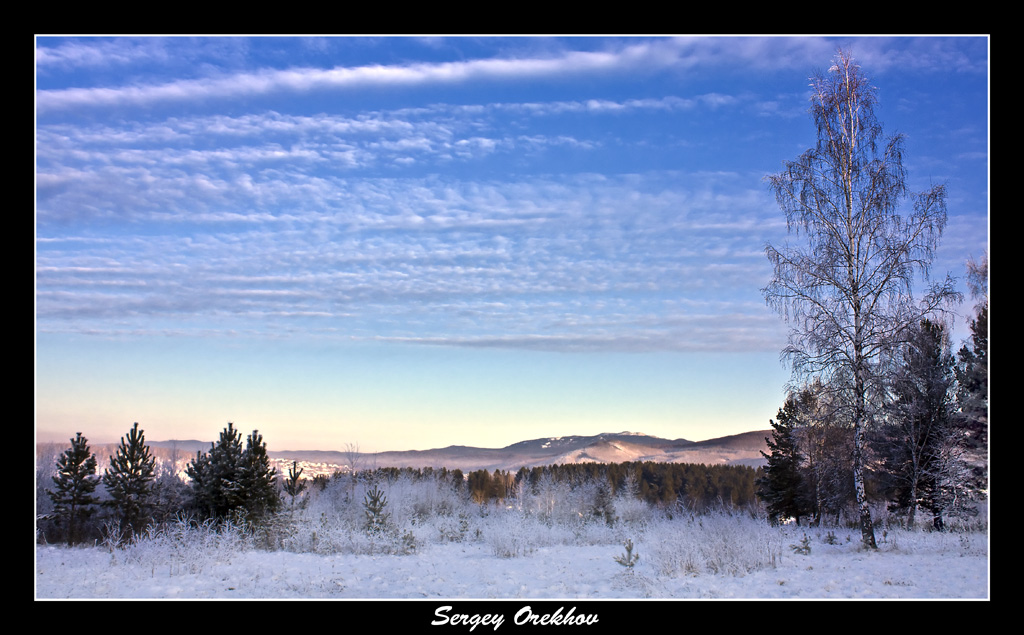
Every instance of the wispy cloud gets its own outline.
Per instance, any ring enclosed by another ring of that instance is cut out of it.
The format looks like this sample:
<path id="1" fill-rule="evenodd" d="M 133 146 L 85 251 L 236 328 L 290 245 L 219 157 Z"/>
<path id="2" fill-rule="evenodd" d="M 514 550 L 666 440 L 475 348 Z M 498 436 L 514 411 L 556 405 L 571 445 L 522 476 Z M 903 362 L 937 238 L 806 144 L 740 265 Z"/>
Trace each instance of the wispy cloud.
<path id="1" fill-rule="evenodd" d="M 179 235 L 106 237 L 92 248 L 86 240 L 42 242 L 38 253 L 38 309 L 43 331 L 56 320 L 77 319 L 83 328 L 100 329 L 98 321 L 116 317 L 116 330 L 132 322 L 143 329 L 147 320 L 185 314 L 237 328 L 236 320 L 284 324 L 302 321 L 307 332 L 342 332 L 355 337 L 398 337 L 465 345 L 573 346 L 639 347 L 672 338 L 678 346 L 695 346 L 703 330 L 668 328 L 639 336 L 664 309 L 664 296 L 720 294 L 723 311 L 735 312 L 744 300 L 732 300 L 730 289 L 766 272 L 758 250 L 764 229 L 751 202 L 731 196 L 681 198 L 658 190 L 661 177 L 647 184 L 633 176 L 624 181 L 585 178 L 488 183 L 429 179 L 361 180 L 355 183 L 334 182 L 326 191 L 345 191 L 347 196 L 320 209 L 305 196 L 305 211 L 291 210 L 286 217 L 248 212 L 238 217 L 245 223 L 235 229 L 228 214 L 207 213 L 182 215 L 177 222 L 210 225 L 201 236 Z M 464 341 L 443 334 L 450 331 L 477 334 Z M 568 296 L 578 300 L 572 307 L 551 300 Z M 734 347 L 736 342 L 719 339 L 717 346 Z M 706 215 L 719 218 L 713 225 L 704 225 Z M 676 212 L 688 208 L 690 221 Z"/>
<path id="2" fill-rule="evenodd" d="M 269 57 L 256 67 L 242 54 L 246 40 L 200 41 L 186 56 L 196 69 L 170 80 L 157 78 L 183 62 L 172 55 L 174 40 L 78 41 L 41 48 L 36 62 L 45 75 L 77 68 L 114 68 L 142 60 L 158 63 L 133 84 L 40 89 L 37 95 L 37 303 L 40 331 L 210 333 L 269 332 L 446 344 L 583 350 L 588 348 L 761 350 L 777 334 L 778 320 L 757 300 L 768 273 L 762 245 L 785 234 L 783 221 L 760 179 L 793 151 L 790 140 L 771 157 L 749 139 L 764 131 L 763 118 L 789 126 L 788 111 L 800 112 L 801 85 L 782 95 L 685 80 L 726 67 L 732 73 L 790 66 L 804 70 L 810 57 L 827 60 L 836 42 L 809 38 L 623 38 L 573 52 L 554 39 L 540 52 L 513 40 L 519 51 L 457 61 L 273 68 Z M 554 78 L 638 76 L 644 72 L 672 76 L 658 94 L 613 98 L 617 91 L 518 95 L 504 99 L 473 93 L 461 101 L 397 101 L 315 115 L 307 108 L 207 110 L 202 102 L 373 86 L 448 86 Z M 85 110 L 91 106 L 188 105 L 161 113 L 108 117 Z M 913 59 L 923 65 L 942 58 L 942 45 Z M 883 50 L 884 42 L 867 40 L 861 48 Z M 226 61 L 213 70 L 202 64 L 219 56 Z"/>
<path id="3" fill-rule="evenodd" d="M 208 71 L 205 76 L 161 81 L 155 77 L 125 85 L 44 89 L 37 92 L 37 110 L 42 113 L 85 108 L 234 99 L 279 94 L 299 94 L 323 90 L 346 90 L 369 87 L 451 85 L 487 81 L 516 81 L 629 73 L 650 74 L 669 70 L 680 72 L 703 65 L 723 66 L 741 61 L 753 67 L 778 68 L 791 64 L 805 65 L 809 57 L 820 57 L 820 50 L 829 45 L 824 40 L 802 39 L 661 38 L 645 39 L 622 38 L 598 50 L 574 50 L 563 48 L 541 53 L 524 49 L 517 54 L 475 59 L 397 64 L 375 63 L 355 66 L 266 68 L 237 69 L 215 73 Z M 175 60 L 167 40 L 144 40 L 124 43 L 101 40 L 90 45 L 87 40 L 37 49 L 37 68 L 43 69 L 130 64 L 133 59 L 150 62 L 161 59 L 178 69 L 183 60 Z M 617 102 L 594 100 L 586 103 L 587 108 L 622 107 Z M 230 53 L 229 60 L 246 42 L 225 37 Z M 201 49 L 212 56 L 215 46 L 208 42 Z"/>
<path id="4" fill-rule="evenodd" d="M 567 74 L 588 74 L 671 64 L 673 57 L 662 52 L 659 46 L 637 45 L 610 52 L 571 51 L 545 58 L 497 58 L 447 62 L 394 65 L 374 64 L 354 67 L 263 69 L 209 77 L 115 87 L 97 87 L 42 90 L 37 93 L 38 112 L 116 105 L 141 105 L 159 102 L 192 101 L 265 95 L 279 92 L 298 93 L 326 89 L 336 90 L 373 86 L 409 86 L 460 83 L 471 81 L 552 77 Z M 98 50 L 75 44 L 52 50 L 41 50 L 37 55 L 37 63 L 45 66 L 71 62 L 99 64 L 101 60 L 122 59 L 123 51 L 114 56 L 110 51 L 113 47 L 104 43 Z"/>
<path id="5" fill-rule="evenodd" d="M 436 104 L 426 109 L 363 113 L 353 116 L 326 115 L 310 116 L 269 112 L 231 117 L 222 115 L 175 117 L 148 123 L 134 122 L 125 126 L 44 124 L 37 129 L 37 180 L 40 219 L 115 215 L 183 222 L 258 219 L 265 210 L 281 218 L 283 209 L 326 210 L 342 205 L 352 184 L 339 180 L 359 170 L 397 165 L 443 168 L 446 162 L 473 162 L 494 155 L 522 157 L 556 148 L 590 151 L 609 141 L 603 137 L 580 138 L 569 134 L 509 134 L 509 121 L 497 117 L 528 117 L 510 128 L 531 129 L 529 118 L 572 112 L 599 116 L 611 112 L 675 109 L 689 110 L 706 101 L 702 96 L 689 100 L 670 98 L 602 102 L 600 108 L 584 102 L 527 103 L 494 103 L 473 107 Z"/>

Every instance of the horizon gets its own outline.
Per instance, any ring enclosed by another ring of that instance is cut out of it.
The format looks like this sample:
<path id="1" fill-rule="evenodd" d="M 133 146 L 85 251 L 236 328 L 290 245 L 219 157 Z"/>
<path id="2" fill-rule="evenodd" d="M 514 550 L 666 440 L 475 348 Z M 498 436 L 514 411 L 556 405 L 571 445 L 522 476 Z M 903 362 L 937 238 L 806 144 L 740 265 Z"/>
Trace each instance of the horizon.
<path id="1" fill-rule="evenodd" d="M 771 431 L 771 426 L 760 429 L 752 429 L 747 431 L 699 439 L 680 437 L 667 438 L 636 431 L 604 432 L 579 435 L 558 435 L 521 439 L 502 446 L 469 446 L 457 443 L 434 447 L 417 449 L 387 449 L 371 451 L 364 451 L 355 447 L 356 452 L 360 454 L 375 454 L 393 452 L 400 453 L 439 450 L 451 447 L 468 447 L 476 449 L 503 449 L 521 442 L 535 441 L 545 439 L 554 440 L 567 438 L 605 436 L 641 436 L 669 441 L 684 441 L 696 443 L 747 434 Z M 296 452 L 317 451 L 341 453 L 349 452 L 348 448 L 292 448 L 276 449 L 267 444 L 267 452 Z M 146 439 L 146 444 L 189 443 L 204 443 L 216 444 L 217 438 L 208 440 L 188 438 L 190 439 Z M 87 437 L 90 446 L 119 444 L 120 440 L 93 441 Z M 50 439 L 42 440 L 37 438 L 36 444 L 60 444 L 65 441 L 57 439 Z M 244 437 L 250 433 L 238 431 Z"/>
<path id="2" fill-rule="evenodd" d="M 358 445 L 363 453 L 433 449 L 454 445 L 500 448 L 522 440 L 636 430 L 662 438 L 708 439 L 766 429 L 784 403 L 790 372 L 779 358 L 789 327 L 760 294 L 772 274 L 763 246 L 786 241 L 786 221 L 763 180 L 814 144 L 816 134 L 808 113 L 808 76 L 828 67 L 838 47 L 850 50 L 878 92 L 877 116 L 887 134 L 904 133 L 909 190 L 946 183 L 948 220 L 932 273 L 954 275 L 965 298 L 951 327 L 954 352 L 967 336 L 973 306 L 965 282 L 965 262 L 985 255 L 989 240 L 989 37 L 630 37 L 72 37 L 36 36 L 35 434 L 62 444 L 79 431 L 93 443 L 115 443 L 137 422 L 148 438 L 215 439 L 230 420 L 244 436 L 257 428 L 269 447 L 327 449 Z"/>

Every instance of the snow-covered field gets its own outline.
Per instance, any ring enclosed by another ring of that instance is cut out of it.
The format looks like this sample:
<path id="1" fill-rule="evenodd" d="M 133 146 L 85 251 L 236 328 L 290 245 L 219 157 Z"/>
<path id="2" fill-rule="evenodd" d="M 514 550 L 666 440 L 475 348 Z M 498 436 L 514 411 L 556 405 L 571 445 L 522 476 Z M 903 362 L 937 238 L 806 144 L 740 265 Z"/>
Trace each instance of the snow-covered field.
<path id="1" fill-rule="evenodd" d="M 37 545 L 36 550 L 36 595 L 37 599 L 132 598 L 167 599 L 356 599 L 458 600 L 523 599 L 814 599 L 988 599 L 990 591 L 988 537 L 980 522 L 974 528 L 943 532 L 878 528 L 878 551 L 866 551 L 858 546 L 859 532 L 848 528 L 771 527 L 763 520 L 744 513 L 663 514 L 633 500 L 616 499 L 616 521 L 610 526 L 573 512 L 572 492 L 549 493 L 544 497 L 524 497 L 515 505 L 500 507 L 459 502 L 435 491 L 409 490 L 396 485 L 391 490 L 392 533 L 375 539 L 359 529 L 360 491 L 313 499 L 276 532 L 273 546 L 238 532 L 177 524 L 126 547 Z M 626 566 L 625 540 L 631 541 L 639 558 L 631 568 Z"/>
<path id="2" fill-rule="evenodd" d="M 808 556 L 787 552 L 772 566 L 744 573 L 694 573 L 664 574 L 646 557 L 649 544 L 636 544 L 640 559 L 631 573 L 613 559 L 625 550 L 611 545 L 561 546 L 543 547 L 518 558 L 496 558 L 483 543 L 431 545 L 416 555 L 333 555 L 249 550 L 223 554 L 190 571 L 179 561 L 128 562 L 105 549 L 44 546 L 37 548 L 36 598 L 159 598 L 163 599 L 240 598 L 320 599 L 324 598 L 481 599 L 741 598 L 746 599 L 800 598 L 853 599 L 877 598 L 986 599 L 989 593 L 988 566 L 984 535 L 971 535 L 961 544 L 960 536 L 923 535 L 898 537 L 871 554 L 849 545 L 814 544 Z"/>

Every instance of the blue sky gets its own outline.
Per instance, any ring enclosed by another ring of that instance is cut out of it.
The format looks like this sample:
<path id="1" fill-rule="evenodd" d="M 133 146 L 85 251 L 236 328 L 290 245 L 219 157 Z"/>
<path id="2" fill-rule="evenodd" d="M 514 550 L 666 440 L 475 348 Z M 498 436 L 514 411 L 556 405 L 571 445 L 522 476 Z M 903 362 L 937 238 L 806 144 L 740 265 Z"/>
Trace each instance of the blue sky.
<path id="1" fill-rule="evenodd" d="M 271 449 L 342 449 L 351 442 L 364 451 L 423 449 L 454 444 L 493 447 L 537 437 L 624 431 L 696 440 L 765 428 L 782 404 L 788 369 L 778 360 L 788 326 L 766 306 L 761 291 L 771 274 L 763 246 L 786 240 L 785 221 L 763 179 L 815 143 L 808 111 L 808 76 L 827 67 L 838 46 L 850 50 L 879 91 L 878 115 L 888 133 L 904 133 L 910 189 L 947 184 L 949 220 L 934 270 L 963 279 L 965 260 L 980 257 L 988 245 L 989 40 L 985 37 L 559 37 L 38 37 L 36 44 L 36 436 L 65 442 L 79 430 L 93 442 L 117 441 L 137 420 L 149 439 L 214 439 L 229 420 L 244 432 L 258 427 Z"/>

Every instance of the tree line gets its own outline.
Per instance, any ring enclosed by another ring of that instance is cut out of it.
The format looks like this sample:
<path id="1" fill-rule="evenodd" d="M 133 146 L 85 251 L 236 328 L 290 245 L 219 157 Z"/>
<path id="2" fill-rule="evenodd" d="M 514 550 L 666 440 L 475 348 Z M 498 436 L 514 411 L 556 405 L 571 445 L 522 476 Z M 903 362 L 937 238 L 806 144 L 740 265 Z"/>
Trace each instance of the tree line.
<path id="1" fill-rule="evenodd" d="M 744 508 L 756 504 L 756 482 L 762 475 L 761 469 L 740 465 L 715 465 L 645 461 L 613 463 L 569 463 L 520 468 L 516 471 L 479 469 L 465 472 L 459 469 L 397 467 L 377 468 L 354 475 L 372 482 L 393 482 L 406 476 L 412 480 L 433 479 L 449 484 L 452 488 L 480 504 L 505 502 L 516 498 L 525 487 L 535 494 L 542 483 L 604 488 L 608 496 L 631 496 L 655 506 L 670 506 L 679 503 L 693 510 L 704 510 L 714 507 Z M 322 489 L 328 487 L 329 477 L 317 477 L 313 483 Z M 335 478 L 350 477 L 337 472 Z"/>
<path id="2" fill-rule="evenodd" d="M 884 393 L 877 395 L 863 449 L 868 468 L 864 482 L 865 495 L 869 500 L 886 502 L 889 511 L 903 517 L 908 526 L 915 526 L 920 510 L 929 514 L 931 527 L 941 531 L 949 517 L 967 517 L 977 514 L 977 503 L 987 489 L 987 303 L 979 306 L 977 319 L 971 320 L 971 341 L 952 354 L 947 329 L 943 324 L 924 319 L 902 346 L 896 348 L 889 359 Z M 852 456 L 854 441 L 851 415 L 843 388 L 816 382 L 790 394 L 770 424 L 773 429 L 765 456 L 767 464 L 756 486 L 772 523 L 787 519 L 817 525 L 825 517 L 838 518 L 856 506 Z"/>
<path id="3" fill-rule="evenodd" d="M 257 524 L 281 510 L 283 493 L 299 493 L 298 473 L 290 473 L 287 481 L 279 482 L 276 469 L 272 468 L 262 436 L 255 430 L 247 437 L 243 447 L 240 434 L 230 422 L 208 452 L 198 452 L 186 467 L 187 483 L 174 473 L 174 464 L 168 469 L 158 470 L 156 459 L 136 422 L 110 458 L 110 465 L 99 474 L 97 458 L 80 432 L 71 440 L 71 445 L 57 458 L 50 486 L 42 491 L 51 508 L 37 516 L 37 532 L 42 540 L 66 542 L 73 545 L 87 540 L 112 539 L 126 542 L 151 527 L 182 513 L 201 519 Z M 45 500 L 37 499 L 37 507 Z"/>
<path id="4" fill-rule="evenodd" d="M 606 486 L 610 496 L 631 495 L 652 505 L 669 506 L 680 502 L 689 509 L 704 510 L 714 507 L 745 508 L 755 503 L 755 483 L 759 473 L 754 467 L 739 465 L 645 462 L 561 464 L 519 469 L 514 480 L 535 489 L 546 478 L 554 482 L 577 484 L 591 482 Z"/>
<path id="5" fill-rule="evenodd" d="M 160 468 L 137 422 L 123 438 L 103 472 L 85 437 L 78 432 L 67 449 L 57 457 L 50 487 L 41 490 L 51 505 L 36 520 L 40 540 L 73 544 L 98 540 L 129 541 L 153 527 L 183 514 L 197 521 L 230 522 L 254 528 L 272 521 L 276 514 L 295 507 L 295 501 L 308 486 L 324 490 L 332 479 L 363 479 L 375 486 L 407 477 L 413 480 L 430 479 L 450 484 L 452 490 L 480 504 L 509 500 L 528 487 L 534 494 L 543 483 L 593 488 L 596 510 L 610 510 L 611 497 L 632 496 L 653 505 L 672 506 L 681 503 L 694 511 L 716 506 L 745 507 L 755 503 L 754 485 L 760 471 L 744 466 L 673 464 L 648 462 L 564 464 L 520 469 L 516 472 L 435 468 L 377 468 L 350 474 L 337 473 L 305 480 L 295 461 L 285 477 L 271 466 L 262 435 L 255 429 L 244 441 L 230 421 L 207 452 L 197 452 L 184 469 L 185 481 L 172 468 Z M 378 489 L 375 498 L 367 501 L 367 513 L 379 519 L 387 502 Z"/>

